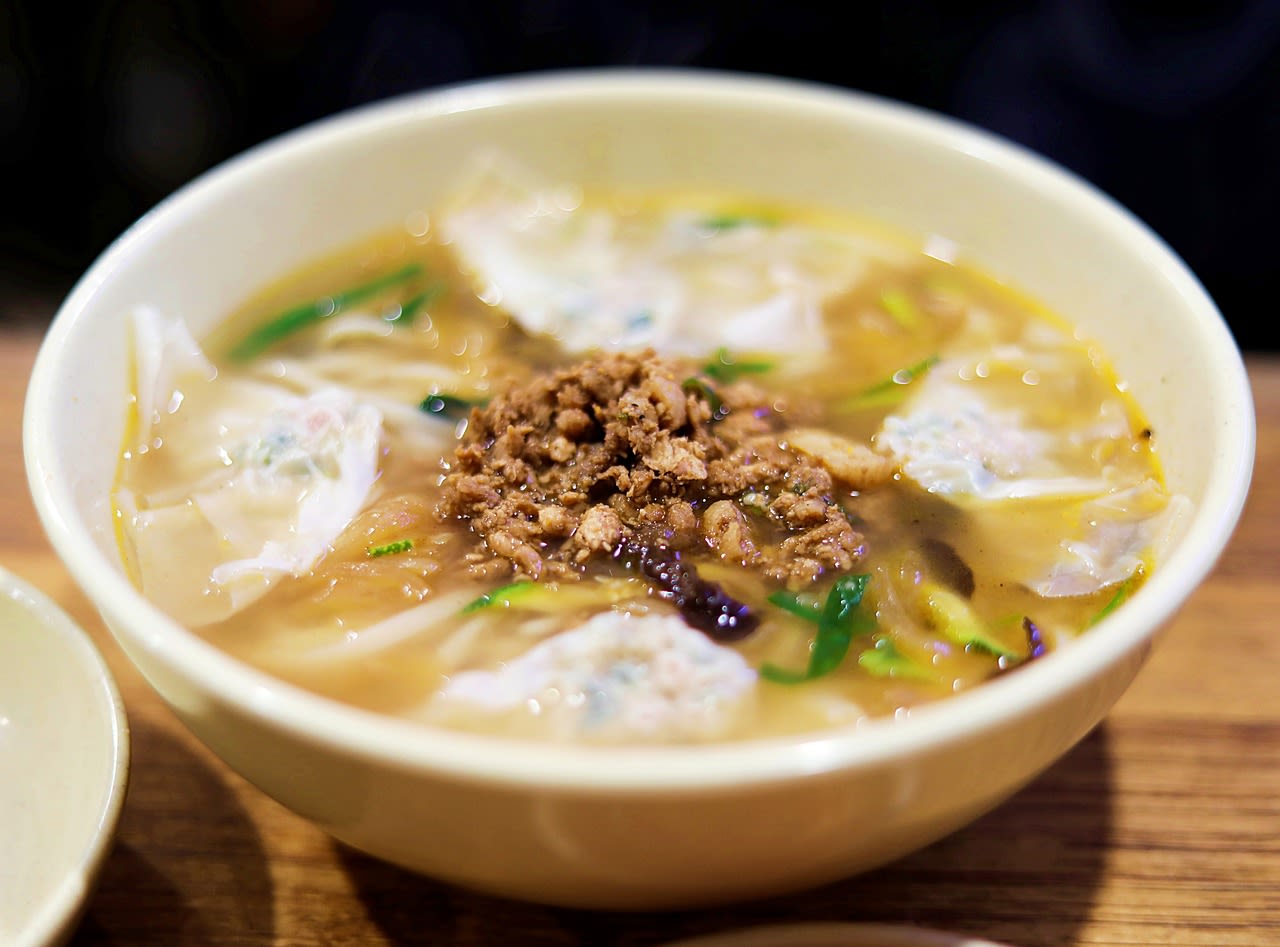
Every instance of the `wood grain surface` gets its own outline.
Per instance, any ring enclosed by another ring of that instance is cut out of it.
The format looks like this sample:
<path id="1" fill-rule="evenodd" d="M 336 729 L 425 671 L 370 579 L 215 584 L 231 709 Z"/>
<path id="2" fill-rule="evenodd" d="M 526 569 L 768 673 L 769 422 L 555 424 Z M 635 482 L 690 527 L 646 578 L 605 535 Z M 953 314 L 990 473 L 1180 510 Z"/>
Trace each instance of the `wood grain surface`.
<path id="1" fill-rule="evenodd" d="M 44 589 L 93 635 L 116 675 L 130 715 L 133 753 L 131 784 L 118 839 L 72 945 L 364 945 L 409 944 L 654 946 L 670 939 L 764 923 L 867 920 L 936 927 L 1028 947 L 1072 945 L 1280 945 L 1280 482 L 1280 358 L 1248 358 L 1259 415 L 1258 453 L 1253 490 L 1241 524 L 1220 565 L 1164 635 L 1137 681 L 1101 726 L 1029 787 L 976 823 L 896 864 L 801 895 L 720 909 L 679 913 L 611 914 L 554 909 L 489 898 L 415 876 L 347 850 L 237 777 L 192 738 L 129 665 L 47 544 L 30 501 L 21 459 L 20 416 L 26 382 L 39 339 L 36 328 L 0 329 L 0 563 Z"/>

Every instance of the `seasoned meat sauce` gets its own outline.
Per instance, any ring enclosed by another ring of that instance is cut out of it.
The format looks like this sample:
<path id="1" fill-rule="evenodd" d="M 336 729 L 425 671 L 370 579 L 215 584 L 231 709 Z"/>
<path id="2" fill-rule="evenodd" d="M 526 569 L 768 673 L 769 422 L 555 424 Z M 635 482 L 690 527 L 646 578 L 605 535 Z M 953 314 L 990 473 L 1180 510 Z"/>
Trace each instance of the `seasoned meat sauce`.
<path id="1" fill-rule="evenodd" d="M 864 445 L 795 424 L 814 409 L 785 403 L 752 382 L 740 380 L 720 385 L 698 377 L 692 364 L 646 352 L 597 354 L 564 369 L 509 388 L 484 407 L 473 409 L 443 485 L 440 515 L 468 521 L 476 542 L 468 557 L 472 570 L 487 574 L 509 572 L 544 581 L 579 576 L 626 544 L 640 543 L 680 550 L 704 549 L 794 589 L 807 586 L 824 575 L 850 571 L 866 552 L 864 536 L 850 522 L 850 510 L 832 498 L 836 480 L 856 491 L 871 489 L 893 477 L 893 462 Z"/>

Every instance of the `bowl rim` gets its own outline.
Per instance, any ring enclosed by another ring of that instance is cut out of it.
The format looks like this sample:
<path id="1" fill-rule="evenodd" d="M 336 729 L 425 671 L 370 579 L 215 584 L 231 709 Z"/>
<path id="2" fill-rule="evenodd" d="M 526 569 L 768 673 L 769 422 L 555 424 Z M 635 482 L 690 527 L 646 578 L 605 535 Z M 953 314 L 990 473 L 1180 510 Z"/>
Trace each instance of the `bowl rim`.
<path id="1" fill-rule="evenodd" d="M 429 771 L 478 782 L 623 792 L 711 789 L 785 780 L 860 766 L 883 765 L 955 740 L 976 738 L 1019 714 L 1043 707 L 1131 654 L 1140 653 L 1215 565 L 1241 516 L 1252 474 L 1255 445 L 1254 405 L 1242 357 L 1219 310 L 1182 260 L 1149 227 L 1104 192 L 1053 161 L 992 133 L 929 110 L 852 89 L 759 74 L 683 68 L 607 67 L 506 75 L 408 93 L 338 113 L 268 140 L 213 168 L 163 200 L 112 243 L 81 277 L 57 312 L 36 357 L 24 413 L 24 451 L 32 497 L 51 541 L 67 568 L 108 620 L 113 633 L 264 724 L 310 743 L 391 767 Z M 445 731 L 353 708 L 295 687 L 231 658 L 150 606 L 93 543 L 87 525 L 72 514 L 75 506 L 44 421 L 56 407 L 60 357 L 100 287 L 166 217 L 197 211 L 247 174 L 382 126 L 425 121 L 454 112 L 565 103 L 692 101 L 802 111 L 831 122 L 872 124 L 893 134 L 916 137 L 997 166 L 1002 172 L 1069 200 L 1075 211 L 1118 240 L 1134 246 L 1198 317 L 1205 358 L 1213 361 L 1221 399 L 1233 409 L 1224 413 L 1220 455 L 1180 545 L 1133 597 L 1086 635 L 1039 663 L 899 716 L 806 735 L 687 747 L 560 746 Z"/>

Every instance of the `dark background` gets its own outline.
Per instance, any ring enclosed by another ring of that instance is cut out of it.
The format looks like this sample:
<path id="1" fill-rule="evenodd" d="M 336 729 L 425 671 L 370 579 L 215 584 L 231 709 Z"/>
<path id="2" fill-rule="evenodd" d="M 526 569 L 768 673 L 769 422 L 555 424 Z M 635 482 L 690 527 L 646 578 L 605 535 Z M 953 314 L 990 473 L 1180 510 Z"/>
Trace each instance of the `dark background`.
<path id="1" fill-rule="evenodd" d="M 407 91 L 479 77 L 575 66 L 670 65 L 733 69 L 816 80 L 885 95 L 950 114 L 1019 141 L 1084 175 L 1141 217 L 1185 259 L 1220 305 L 1243 348 L 1276 349 L 1276 221 L 1280 213 L 1280 0 L 1164 3 L 1084 0 L 965 4 L 928 0 L 859 4 L 782 2 L 642 3 L 625 0 L 525 0 L 513 3 L 302 0 L 122 0 L 85 6 L 47 0 L 6 0 L 0 7 L 0 178 L 4 183 L 0 247 L 0 318 L 46 319 L 80 273 L 111 240 L 161 198 L 205 169 L 255 143 L 337 110 Z"/>

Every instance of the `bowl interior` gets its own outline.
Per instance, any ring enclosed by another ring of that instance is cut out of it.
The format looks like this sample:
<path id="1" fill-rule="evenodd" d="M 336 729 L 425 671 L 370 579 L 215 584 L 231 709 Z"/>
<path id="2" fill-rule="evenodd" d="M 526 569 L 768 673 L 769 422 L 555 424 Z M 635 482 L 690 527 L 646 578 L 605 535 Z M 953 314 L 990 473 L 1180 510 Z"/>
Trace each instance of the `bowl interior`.
<path id="1" fill-rule="evenodd" d="M 1252 464 L 1253 413 L 1240 355 L 1213 304 L 1181 262 L 1139 222 L 1096 191 L 1037 157 L 956 123 L 880 100 L 786 81 L 715 74 L 606 73 L 492 81 L 395 100 L 320 123 L 237 158 L 167 200 L 112 247 L 75 289 L 59 313 L 37 364 L 27 407 L 26 444 L 33 494 L 55 544 L 82 585 L 119 615 L 141 607 L 122 577 L 108 500 L 125 416 L 128 313 L 142 304 L 183 316 L 199 337 L 256 288 L 301 263 L 434 206 L 482 148 L 498 147 L 536 168 L 576 183 L 640 188 L 701 185 L 850 210 L 922 239 L 938 234 L 956 244 L 960 255 L 1049 305 L 1105 350 L 1153 423 L 1171 489 L 1193 498 L 1196 510 L 1188 529 L 1147 584 L 1099 635 L 1053 664 L 1064 688 L 1131 649 L 1174 611 L 1211 567 L 1240 514 Z M 1010 683 L 1009 693 L 1032 701 L 1030 685 Z M 162 628 L 158 616 L 138 612 L 136 620 Z"/>

